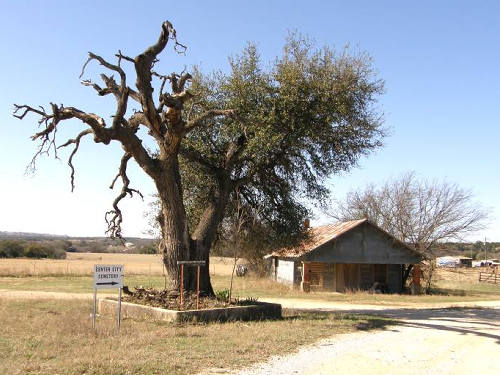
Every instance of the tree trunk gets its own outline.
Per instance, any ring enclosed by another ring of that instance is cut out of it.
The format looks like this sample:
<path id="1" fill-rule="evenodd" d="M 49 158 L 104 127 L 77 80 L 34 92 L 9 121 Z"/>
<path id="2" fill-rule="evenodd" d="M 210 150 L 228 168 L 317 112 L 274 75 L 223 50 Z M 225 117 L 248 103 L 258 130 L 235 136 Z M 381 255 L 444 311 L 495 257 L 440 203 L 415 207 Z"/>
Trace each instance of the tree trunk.
<path id="1" fill-rule="evenodd" d="M 405 265 L 403 265 L 402 284 L 402 290 L 404 291 L 406 288 L 406 284 L 411 271 L 413 268 L 413 264 L 409 264 L 405 269 Z"/>
<path id="2" fill-rule="evenodd" d="M 209 203 L 202 215 L 192 238 L 192 256 L 193 260 L 202 260 L 206 261 L 206 267 L 202 267 L 200 278 L 200 290 L 209 295 L 215 295 L 211 284 L 209 270 L 209 255 L 212 244 L 215 239 L 218 227 L 223 218 L 226 207 L 229 200 L 230 192 L 230 180 L 222 177 L 219 180 L 219 186 L 212 191 Z"/>
<path id="3" fill-rule="evenodd" d="M 184 205 L 182 197 L 182 188 L 180 179 L 178 162 L 176 158 L 165 163 L 162 174 L 155 180 L 161 205 L 161 211 L 159 219 L 162 237 L 159 244 L 159 250 L 162 255 L 166 273 L 168 289 L 179 289 L 180 285 L 180 269 L 176 262 L 179 260 L 190 260 L 190 247 L 189 232 Z M 184 284 L 189 285 L 193 272 L 187 268 L 184 273 Z"/>

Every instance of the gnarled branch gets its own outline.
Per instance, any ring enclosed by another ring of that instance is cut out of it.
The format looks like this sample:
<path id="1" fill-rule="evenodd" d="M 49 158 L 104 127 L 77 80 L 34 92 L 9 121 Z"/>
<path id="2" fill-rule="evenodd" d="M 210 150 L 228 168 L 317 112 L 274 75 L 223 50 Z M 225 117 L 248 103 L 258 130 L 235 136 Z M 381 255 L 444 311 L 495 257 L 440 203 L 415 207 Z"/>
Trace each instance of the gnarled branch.
<path id="1" fill-rule="evenodd" d="M 113 180 L 109 189 L 113 189 L 117 179 L 121 177 L 122 181 L 122 187 L 121 191 L 112 204 L 113 209 L 105 213 L 105 218 L 108 228 L 105 232 L 113 238 L 122 238 L 121 230 L 121 225 L 123 221 L 122 213 L 118 205 L 121 200 L 128 194 L 131 198 L 135 192 L 137 194 L 143 199 L 143 195 L 140 191 L 129 187 L 130 181 L 126 172 L 127 164 L 132 156 L 130 153 L 126 152 L 123 156 L 121 160 L 118 173 Z"/>
<path id="2" fill-rule="evenodd" d="M 157 42 L 151 46 L 135 58 L 135 68 L 137 76 L 136 82 L 136 86 L 139 91 L 141 98 L 141 102 L 144 114 L 146 115 L 152 127 L 152 131 L 158 135 L 160 135 L 161 119 L 155 107 L 152 95 L 153 91 L 153 88 L 151 84 L 152 76 L 151 70 L 157 56 L 166 46 L 171 35 L 175 40 L 175 30 L 170 22 L 166 21 L 162 24 L 162 31 Z"/>
<path id="3" fill-rule="evenodd" d="M 23 119 L 29 113 L 33 113 L 40 116 L 38 123 L 45 125 L 45 129 L 36 133 L 32 136 L 32 140 L 41 140 L 39 147 L 28 166 L 28 170 L 36 170 L 36 158 L 42 154 L 49 154 L 51 147 L 54 151 L 54 155 L 57 159 L 57 151 L 56 140 L 57 126 L 60 121 L 75 118 L 90 126 L 94 135 L 94 141 L 108 144 L 111 139 L 109 132 L 103 119 L 95 114 L 87 113 L 73 107 L 64 107 L 62 104 L 58 106 L 51 102 L 52 113 L 48 113 L 43 107 L 39 109 L 26 105 L 15 105 L 14 114 L 15 118 Z"/>
<path id="4" fill-rule="evenodd" d="M 195 118 L 186 123 L 185 129 L 187 133 L 199 126 L 203 125 L 206 120 L 216 117 L 221 116 L 235 116 L 235 110 L 226 110 L 212 109 L 204 112 Z"/>
<path id="5" fill-rule="evenodd" d="M 75 146 L 68 159 L 68 163 L 67 163 L 71 170 L 71 174 L 70 178 L 71 182 L 71 192 L 73 192 L 75 187 L 74 183 L 74 179 L 75 171 L 72 161 L 74 156 L 77 152 L 79 148 L 80 142 L 83 137 L 89 134 L 92 134 L 92 129 L 86 129 L 77 135 L 74 139 L 70 139 L 63 144 L 62 144 L 56 148 L 58 149 L 64 147 L 65 147 L 71 144 L 75 144 Z"/>

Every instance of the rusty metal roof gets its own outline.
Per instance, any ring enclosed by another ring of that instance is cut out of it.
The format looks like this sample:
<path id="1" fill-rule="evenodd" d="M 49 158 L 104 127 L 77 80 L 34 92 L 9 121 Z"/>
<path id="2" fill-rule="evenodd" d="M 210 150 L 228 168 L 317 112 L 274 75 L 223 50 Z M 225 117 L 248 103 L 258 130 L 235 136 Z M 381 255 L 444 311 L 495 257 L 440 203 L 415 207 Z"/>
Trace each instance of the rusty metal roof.
<path id="1" fill-rule="evenodd" d="M 337 238 L 341 235 L 350 230 L 367 221 L 367 219 L 362 219 L 360 220 L 348 221 L 311 228 L 309 229 L 308 234 L 309 234 L 308 238 L 296 246 L 291 248 L 282 248 L 266 256 L 266 258 L 275 256 L 280 257 L 293 257 L 291 258 L 299 257 L 312 251 L 318 247 L 333 239 Z"/>

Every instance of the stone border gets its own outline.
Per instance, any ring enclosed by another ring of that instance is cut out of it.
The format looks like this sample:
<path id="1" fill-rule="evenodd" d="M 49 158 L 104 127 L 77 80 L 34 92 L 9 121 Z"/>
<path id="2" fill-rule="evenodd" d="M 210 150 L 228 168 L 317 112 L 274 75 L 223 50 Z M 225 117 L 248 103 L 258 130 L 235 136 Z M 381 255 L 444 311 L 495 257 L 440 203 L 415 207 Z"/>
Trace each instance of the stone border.
<path id="1" fill-rule="evenodd" d="M 276 319 L 281 319 L 281 315 L 282 309 L 280 304 L 261 302 L 255 302 L 254 305 L 196 310 L 186 310 L 182 311 L 172 310 L 126 302 L 121 302 L 121 314 L 122 318 L 140 319 L 141 320 L 148 319 L 164 321 L 176 323 L 191 321 L 200 321 L 204 322 L 219 321 L 228 321 L 241 320 L 246 321 L 253 320 Z M 115 299 L 104 298 L 99 300 L 98 305 L 98 313 L 104 315 L 116 315 L 118 303 Z"/>

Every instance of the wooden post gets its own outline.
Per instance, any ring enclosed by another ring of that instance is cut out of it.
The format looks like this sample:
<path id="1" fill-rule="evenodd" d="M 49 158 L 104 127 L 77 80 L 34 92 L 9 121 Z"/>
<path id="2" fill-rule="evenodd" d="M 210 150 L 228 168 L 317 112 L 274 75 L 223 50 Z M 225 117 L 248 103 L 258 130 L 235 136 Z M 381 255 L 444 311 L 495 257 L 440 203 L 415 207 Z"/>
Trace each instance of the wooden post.
<path id="1" fill-rule="evenodd" d="M 421 292 L 420 278 L 421 274 L 420 266 L 418 265 L 414 265 L 413 270 L 412 294 L 420 294 Z"/>
<path id="2" fill-rule="evenodd" d="M 181 264 L 181 268 L 180 283 L 180 307 L 182 307 L 183 303 L 183 274 L 184 264 Z"/>
<path id="3" fill-rule="evenodd" d="M 180 286 L 180 308 L 182 308 L 183 300 L 183 291 L 184 287 L 183 283 L 184 273 L 184 265 L 189 266 L 196 266 L 198 267 L 197 272 L 197 301 L 196 299 L 197 310 L 199 307 L 199 288 L 200 270 L 200 266 L 206 266 L 206 261 L 177 261 L 177 265 L 181 265 Z"/>
<path id="4" fill-rule="evenodd" d="M 199 292 L 200 274 L 200 267 L 198 264 L 197 269 L 197 292 L 196 307 L 197 311 L 199 308 Z"/>
<path id="5" fill-rule="evenodd" d="M 119 288 L 118 308 L 118 331 L 120 331 L 121 325 L 121 306 L 122 292 L 122 288 Z"/>
<path id="6" fill-rule="evenodd" d="M 310 290 L 310 272 L 311 272 L 309 263 L 307 263 L 303 262 L 303 274 L 301 286 L 301 290 L 305 292 L 309 292 Z"/>
<path id="7" fill-rule="evenodd" d="M 96 323 L 96 302 L 97 290 L 98 289 L 94 288 L 93 309 L 92 324 L 93 329 L 95 329 Z"/>

